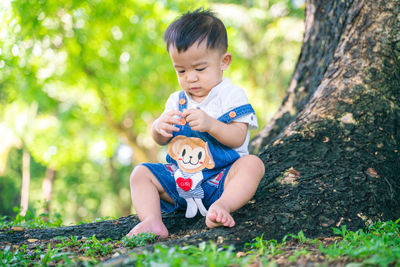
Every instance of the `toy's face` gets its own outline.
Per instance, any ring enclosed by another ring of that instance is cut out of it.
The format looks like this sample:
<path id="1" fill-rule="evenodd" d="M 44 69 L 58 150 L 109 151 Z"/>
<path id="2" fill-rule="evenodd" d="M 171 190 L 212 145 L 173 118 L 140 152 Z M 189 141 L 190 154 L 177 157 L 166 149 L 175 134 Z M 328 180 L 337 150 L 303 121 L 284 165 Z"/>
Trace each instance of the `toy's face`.
<path id="1" fill-rule="evenodd" d="M 200 169 L 204 168 L 203 165 L 205 161 L 206 157 L 206 152 L 204 148 L 202 147 L 193 147 L 193 148 L 189 145 L 185 144 L 187 145 L 183 145 L 178 156 L 177 162 L 180 168 L 183 169 L 192 170 L 200 168 Z"/>
<path id="2" fill-rule="evenodd" d="M 179 167 L 182 171 L 189 173 L 194 173 L 202 170 L 205 168 L 212 169 L 215 165 L 211 154 L 209 150 L 208 144 L 199 138 L 193 137 L 177 136 L 171 140 L 168 149 L 169 155 L 175 160 L 176 160 Z"/>

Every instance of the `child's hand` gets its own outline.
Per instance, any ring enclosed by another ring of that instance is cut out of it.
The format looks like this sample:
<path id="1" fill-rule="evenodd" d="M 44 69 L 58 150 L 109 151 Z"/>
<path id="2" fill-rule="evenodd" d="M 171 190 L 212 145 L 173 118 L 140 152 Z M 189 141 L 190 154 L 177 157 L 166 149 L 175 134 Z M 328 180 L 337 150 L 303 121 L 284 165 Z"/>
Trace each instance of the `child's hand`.
<path id="1" fill-rule="evenodd" d="M 169 138 L 173 136 L 172 133 L 174 131 L 179 131 L 179 128 L 178 128 L 173 125 L 183 125 L 181 115 L 182 117 L 182 113 L 181 111 L 173 110 L 175 111 L 170 111 L 163 114 L 157 119 L 153 125 L 154 130 L 162 136 Z"/>
<path id="2" fill-rule="evenodd" d="M 200 109 L 191 109 L 187 110 L 184 110 L 182 114 L 183 117 L 193 130 L 203 132 L 209 132 L 212 126 L 212 121 L 213 123 L 212 117 L 211 117 L 203 111 Z"/>

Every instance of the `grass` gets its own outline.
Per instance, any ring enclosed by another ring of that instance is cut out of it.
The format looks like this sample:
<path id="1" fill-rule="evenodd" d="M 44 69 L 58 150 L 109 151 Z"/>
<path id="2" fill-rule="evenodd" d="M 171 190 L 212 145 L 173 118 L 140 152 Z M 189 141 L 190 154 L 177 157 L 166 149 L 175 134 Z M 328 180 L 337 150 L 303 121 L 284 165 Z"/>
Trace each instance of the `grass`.
<path id="1" fill-rule="evenodd" d="M 36 265 L 40 266 L 57 265 L 63 265 L 67 266 L 74 265 L 91 265 L 99 263 L 102 260 L 109 258 L 110 255 L 117 253 L 122 254 L 126 248 L 132 248 L 145 245 L 155 241 L 155 234 L 142 234 L 129 239 L 124 237 L 120 240 L 112 240 L 110 239 L 98 240 L 95 235 L 89 238 L 79 238 L 71 236 L 70 238 L 60 237 L 54 239 L 47 243 L 36 240 L 29 244 L 17 245 L 5 245 L 3 251 L 0 250 L 0 266 L 25 266 Z"/>
<path id="2" fill-rule="evenodd" d="M 203 242 L 196 246 L 176 247 L 178 246 L 169 247 L 160 245 L 156 245 L 152 253 L 147 251 L 140 254 L 134 254 L 127 260 L 124 263 L 128 265 L 134 264 L 136 266 L 207 266 L 214 267 L 219 266 L 240 265 L 244 265 L 249 262 L 248 258 L 237 258 L 233 246 L 220 248 L 216 244 Z"/>
<path id="3" fill-rule="evenodd" d="M 58 227 L 62 226 L 62 219 L 61 215 L 57 213 L 51 214 L 47 212 L 39 214 L 37 216 L 28 210 L 25 215 L 21 215 L 19 208 L 15 207 L 13 211 L 17 214 L 14 218 L 7 216 L 0 217 L 0 229 L 5 229 L 14 227 L 31 228 L 40 228 L 38 229 L 47 228 L 51 228 Z"/>
<path id="4" fill-rule="evenodd" d="M 400 219 L 396 221 L 377 222 L 368 226 L 365 230 L 349 231 L 344 225 L 340 229 L 333 228 L 332 237 L 312 239 L 307 238 L 302 231 L 296 234 L 289 234 L 280 243 L 276 240 L 266 240 L 261 236 L 256 238 L 242 249 L 231 246 L 221 247 L 212 242 L 203 242 L 196 246 L 170 247 L 156 244 L 151 252 L 146 250 L 140 253 L 131 253 L 125 264 L 140 266 L 245 266 L 253 265 L 274 266 L 281 264 L 285 265 L 308 262 L 318 265 L 327 265 L 334 264 L 354 266 L 400 266 Z M 114 240 L 108 239 L 100 240 L 93 236 L 88 238 L 66 237 L 60 237 L 47 241 L 32 240 L 26 244 L 18 245 L 0 245 L 0 266 L 59 266 L 81 265 L 88 266 L 97 265 L 102 261 L 127 252 L 132 248 L 145 246 L 156 241 L 155 234 L 142 234 L 131 238 L 124 237 L 120 240 Z M 17 216 L 14 221 L 0 219 L 0 227 L 7 228 L 14 226 L 23 226 L 34 225 L 42 227 L 49 227 L 40 218 L 26 217 L 22 218 Z M 59 224 L 59 219 L 55 219 L 53 226 Z"/>
<path id="5" fill-rule="evenodd" d="M 336 242 L 327 247 L 320 246 L 320 250 L 333 260 L 343 256 L 359 261 L 361 265 L 372 265 L 387 266 L 392 263 L 395 263 L 400 266 L 400 233 L 399 229 L 400 219 L 395 222 L 391 221 L 385 222 L 379 222 L 369 225 L 366 231 L 360 230 L 355 232 L 347 230 L 346 226 L 344 226 L 340 229 L 334 228 L 333 230 L 335 235 L 339 235 L 343 238 L 340 242 Z"/>

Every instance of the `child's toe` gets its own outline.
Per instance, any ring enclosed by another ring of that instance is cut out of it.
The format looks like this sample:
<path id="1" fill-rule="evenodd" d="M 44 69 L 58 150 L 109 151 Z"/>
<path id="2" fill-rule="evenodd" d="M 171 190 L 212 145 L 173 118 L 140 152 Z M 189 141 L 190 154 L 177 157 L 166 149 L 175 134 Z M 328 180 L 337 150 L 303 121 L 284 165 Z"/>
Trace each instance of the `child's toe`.
<path id="1" fill-rule="evenodd" d="M 207 218 L 214 221 L 215 219 L 216 221 L 217 216 L 216 212 L 213 210 L 209 210 L 206 216 Z"/>
<path id="2" fill-rule="evenodd" d="M 221 223 L 224 225 L 226 225 L 226 224 L 228 221 L 228 219 L 226 215 L 222 217 Z"/>

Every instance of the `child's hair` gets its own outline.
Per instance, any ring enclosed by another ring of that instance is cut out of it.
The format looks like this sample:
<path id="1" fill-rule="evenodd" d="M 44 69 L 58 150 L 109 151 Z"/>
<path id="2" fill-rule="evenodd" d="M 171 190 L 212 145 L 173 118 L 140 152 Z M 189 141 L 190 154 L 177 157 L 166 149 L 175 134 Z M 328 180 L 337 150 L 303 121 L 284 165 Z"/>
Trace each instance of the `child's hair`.
<path id="1" fill-rule="evenodd" d="M 197 41 L 200 43 L 205 40 L 207 41 L 207 48 L 215 49 L 216 48 L 226 52 L 228 46 L 227 35 L 225 27 L 221 20 L 216 17 L 213 12 L 206 10 L 200 8 L 192 12 L 188 12 L 184 14 L 172 23 L 166 30 L 164 34 L 164 38 L 167 48 L 167 52 L 172 44 L 176 48 L 178 52 L 185 51 Z"/>

